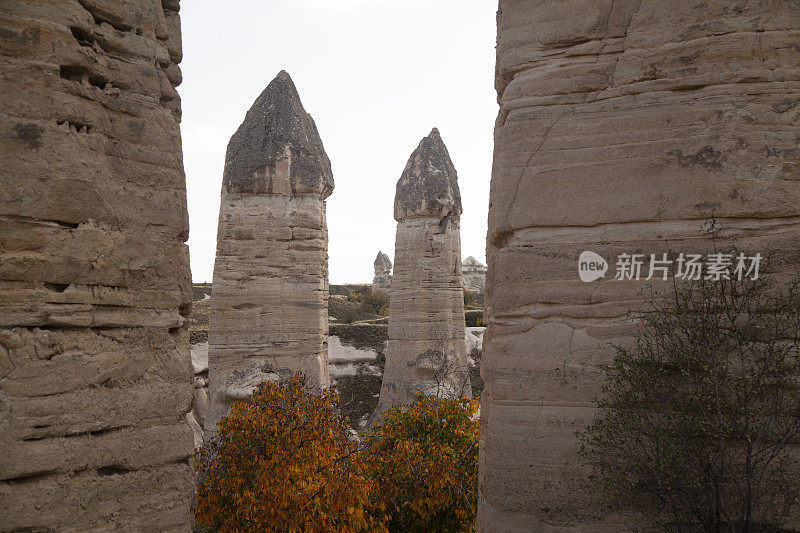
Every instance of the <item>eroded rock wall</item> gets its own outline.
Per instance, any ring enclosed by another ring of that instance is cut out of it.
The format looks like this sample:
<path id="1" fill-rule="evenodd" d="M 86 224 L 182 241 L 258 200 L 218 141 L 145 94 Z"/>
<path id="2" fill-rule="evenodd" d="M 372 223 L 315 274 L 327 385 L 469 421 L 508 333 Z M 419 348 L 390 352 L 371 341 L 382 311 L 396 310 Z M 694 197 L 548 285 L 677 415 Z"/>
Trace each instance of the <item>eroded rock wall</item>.
<path id="1" fill-rule="evenodd" d="M 374 419 L 391 406 L 411 403 L 418 391 L 442 395 L 471 396 L 465 345 L 465 329 L 460 250 L 460 215 L 462 211 L 456 171 L 438 131 L 434 128 L 430 135 L 422 140 L 411 156 L 398 183 L 395 201 L 395 218 L 398 222 L 395 247 L 395 261 L 389 312 L 388 344 L 379 404 Z"/>
<path id="2" fill-rule="evenodd" d="M 255 388 L 264 381 L 289 378 L 296 372 L 303 372 L 312 387 L 320 388 L 329 386 L 327 353 L 328 311 L 327 229 L 325 215 L 325 199 L 333 190 L 333 181 L 329 161 L 312 118 L 303 108 L 293 82 L 287 73 L 281 72 L 257 99 L 228 145 L 222 190 L 209 325 L 209 407 L 205 421 L 205 431 L 214 431 L 219 418 L 227 413 L 234 401 L 248 399 Z"/>
<path id="3" fill-rule="evenodd" d="M 767 271 L 797 272 L 800 219 L 800 153 L 797 148 L 800 118 L 800 6 L 795 2 L 732 2 L 725 0 L 660 2 L 647 0 L 537 2 L 530 0 L 499 1 L 496 84 L 500 108 L 496 125 L 487 250 L 488 262 L 486 313 L 489 319 L 481 372 L 486 383 L 481 406 L 481 472 L 478 527 L 482 531 L 549 531 L 566 526 L 588 531 L 617 530 L 619 521 L 607 510 L 579 460 L 576 432 L 593 419 L 591 398 L 599 392 L 603 365 L 613 357 L 611 342 L 628 343 L 634 326 L 625 319 L 628 310 L 636 310 L 644 282 L 603 280 L 586 284 L 577 277 L 578 254 L 588 249 L 612 261 L 620 253 L 708 252 L 711 245 L 700 229 L 711 215 L 723 226 L 722 241 L 736 237 L 742 250 L 772 254 Z"/>
<path id="4" fill-rule="evenodd" d="M 178 1 L 8 0 L 0 4 L 0 166 L 0 511 L 0 530 L 188 530 L 193 522 L 192 434 L 184 418 L 193 402 L 186 321 L 191 303 L 187 240 L 188 222 L 179 125 L 181 104 L 174 86 L 180 83 L 181 40 Z"/>

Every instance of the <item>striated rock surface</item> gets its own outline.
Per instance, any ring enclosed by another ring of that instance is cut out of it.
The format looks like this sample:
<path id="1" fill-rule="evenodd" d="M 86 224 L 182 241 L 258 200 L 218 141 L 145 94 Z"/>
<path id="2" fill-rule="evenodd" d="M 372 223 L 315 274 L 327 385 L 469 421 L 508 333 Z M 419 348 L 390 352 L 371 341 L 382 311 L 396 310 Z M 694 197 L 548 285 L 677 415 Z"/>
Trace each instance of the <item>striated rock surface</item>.
<path id="1" fill-rule="evenodd" d="M 302 371 L 314 387 L 321 388 L 329 385 L 327 354 L 328 302 L 327 235 L 324 200 L 334 189 L 331 168 L 313 119 L 303 108 L 294 84 L 287 73 L 282 71 L 258 97 L 228 144 L 222 190 L 209 325 L 209 404 L 205 419 L 205 431 L 213 431 L 219 418 L 225 415 L 234 401 L 247 399 L 256 387 L 264 381 L 289 377 Z"/>
<path id="2" fill-rule="evenodd" d="M 189 530 L 193 523 L 194 477 L 192 469 L 193 434 L 185 418 L 193 400 L 186 320 L 191 304 L 187 240 L 188 222 L 179 126 L 180 102 L 175 86 L 180 83 L 181 40 L 178 1 L 138 0 L 103 2 L 95 0 L 4 1 L 0 6 L 0 154 L 0 437 L 0 529 L 5 531 L 86 530 L 162 531 Z"/>
<path id="3" fill-rule="evenodd" d="M 394 272 L 390 304 L 388 342 L 385 367 L 379 403 L 374 419 L 391 406 L 410 403 L 418 390 L 443 395 L 471 395 L 465 349 L 465 327 L 461 273 L 459 220 L 462 211 L 456 171 L 438 131 L 434 128 L 411 155 L 397 185 L 394 212 L 397 225 Z"/>
<path id="4" fill-rule="evenodd" d="M 478 527 L 481 531 L 557 530 L 616 531 L 621 527 L 587 480 L 587 471 L 578 459 L 577 431 L 593 420 L 591 397 L 598 394 L 603 366 L 614 356 L 609 342 L 627 343 L 633 330 L 625 315 L 636 308 L 644 281 L 614 281 L 614 258 L 621 253 L 707 252 L 711 245 L 700 232 L 702 222 L 713 214 L 723 226 L 722 239 L 736 238 L 743 251 L 774 254 L 766 269 L 775 272 L 797 271 L 800 218 L 800 46 L 800 5 L 794 3 L 729 2 L 725 0 L 660 2 L 645 0 L 539 2 L 500 0 L 496 79 L 500 109 L 496 125 L 487 250 L 488 262 L 486 311 L 489 318 L 481 372 L 486 383 L 481 409 L 481 472 Z M 577 276 L 578 255 L 588 249 L 610 260 L 610 273 L 602 280 L 584 284 Z"/>
<path id="5" fill-rule="evenodd" d="M 391 290 L 392 274 L 392 263 L 389 257 L 380 250 L 374 262 L 374 276 L 372 286 L 373 290 L 387 293 Z"/>
<path id="6" fill-rule="evenodd" d="M 461 266 L 464 289 L 471 292 L 484 294 L 485 288 L 485 282 L 487 267 L 478 261 L 472 256 L 470 256 L 463 261 Z"/>

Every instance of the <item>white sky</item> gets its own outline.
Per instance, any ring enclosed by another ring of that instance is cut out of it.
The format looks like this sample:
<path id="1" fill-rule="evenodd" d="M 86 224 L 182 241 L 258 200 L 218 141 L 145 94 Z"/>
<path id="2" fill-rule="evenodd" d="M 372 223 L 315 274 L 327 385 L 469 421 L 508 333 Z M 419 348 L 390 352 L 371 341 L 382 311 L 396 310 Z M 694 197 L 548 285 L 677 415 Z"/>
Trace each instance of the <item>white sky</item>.
<path id="1" fill-rule="evenodd" d="M 333 169 L 335 188 L 327 203 L 330 283 L 356 283 L 372 281 L 374 257 L 381 249 L 393 259 L 396 223 L 392 217 L 395 185 L 411 152 L 434 125 L 439 128 L 458 173 L 464 211 L 461 221 L 462 258 L 472 255 L 485 264 L 485 240 L 492 152 L 492 135 L 497 106 L 493 87 L 496 1 L 490 0 L 192 0 L 181 2 L 184 59 L 182 63 L 183 83 L 178 89 L 183 101 L 182 135 L 188 194 L 192 278 L 196 282 L 212 281 L 220 192 L 226 145 L 254 100 L 281 69 L 287 70 L 294 80 L 304 106 L 314 118 Z"/>

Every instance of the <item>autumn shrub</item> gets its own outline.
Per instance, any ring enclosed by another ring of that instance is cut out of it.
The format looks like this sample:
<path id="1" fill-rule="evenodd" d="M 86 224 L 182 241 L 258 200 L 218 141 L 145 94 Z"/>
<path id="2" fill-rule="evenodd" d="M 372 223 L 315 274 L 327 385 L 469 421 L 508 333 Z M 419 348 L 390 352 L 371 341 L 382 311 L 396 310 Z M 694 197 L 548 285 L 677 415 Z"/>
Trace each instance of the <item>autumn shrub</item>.
<path id="1" fill-rule="evenodd" d="M 467 327 L 474 327 L 483 326 L 483 310 L 466 310 L 465 313 L 465 323 Z"/>
<path id="2" fill-rule="evenodd" d="M 234 404 L 230 414 L 219 422 L 217 435 L 200 450 L 195 463 L 199 477 L 196 517 L 198 523 L 213 531 L 345 531 L 386 530 L 369 515 L 365 506 L 370 501 L 372 482 L 364 476 L 356 444 L 348 439 L 348 420 L 339 413 L 336 393 L 330 390 L 315 394 L 307 386 L 301 375 L 284 384 L 265 383 L 255 392 L 251 400 Z"/>
<path id="3" fill-rule="evenodd" d="M 377 485 L 373 506 L 385 511 L 389 531 L 433 532 L 472 531 L 477 508 L 478 456 L 478 423 L 475 418 L 479 403 L 475 400 L 428 397 L 420 394 L 411 406 L 393 408 L 384 413 L 382 421 L 376 425 L 374 434 L 365 439 L 363 455 L 367 474 Z"/>
<path id="4" fill-rule="evenodd" d="M 207 531 L 408 531 L 425 532 L 472 531 L 477 507 L 478 445 L 477 400 L 438 398 L 420 395 L 411 406 L 392 408 L 360 445 L 348 439 L 348 420 L 339 413 L 339 397 L 331 389 L 319 393 L 309 390 L 300 374 L 286 384 L 264 383 L 249 401 L 235 403 L 229 415 L 218 422 L 218 433 L 198 453 L 196 464 L 199 481 L 195 521 Z"/>

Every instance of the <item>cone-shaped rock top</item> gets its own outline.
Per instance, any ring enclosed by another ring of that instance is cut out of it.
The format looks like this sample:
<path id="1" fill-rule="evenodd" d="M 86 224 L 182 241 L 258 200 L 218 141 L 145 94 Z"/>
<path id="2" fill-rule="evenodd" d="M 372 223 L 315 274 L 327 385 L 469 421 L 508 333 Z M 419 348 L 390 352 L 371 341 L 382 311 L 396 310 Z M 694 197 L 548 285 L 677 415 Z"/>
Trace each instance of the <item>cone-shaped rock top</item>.
<path id="1" fill-rule="evenodd" d="M 460 217 L 462 208 L 457 179 L 457 173 L 444 143 L 437 129 L 433 128 L 430 134 L 422 139 L 417 147 L 411 155 L 397 184 L 394 208 L 394 216 L 397 221 L 418 217 L 443 217 L 449 214 Z"/>
<path id="2" fill-rule="evenodd" d="M 472 256 L 468 256 L 462 263 L 463 266 L 465 266 L 484 267 L 485 266 Z"/>
<path id="3" fill-rule="evenodd" d="M 260 194 L 292 194 L 318 192 L 325 198 L 332 192 L 334 185 L 330 163 L 313 119 L 304 109 L 294 83 L 287 72 L 281 71 L 257 98 L 247 113 L 245 119 L 228 143 L 223 180 L 223 187 L 229 192 Z"/>
<path id="4" fill-rule="evenodd" d="M 376 271 L 386 269 L 390 271 L 392 267 L 392 263 L 389 257 L 381 251 L 379 251 L 374 262 L 374 267 Z"/>

